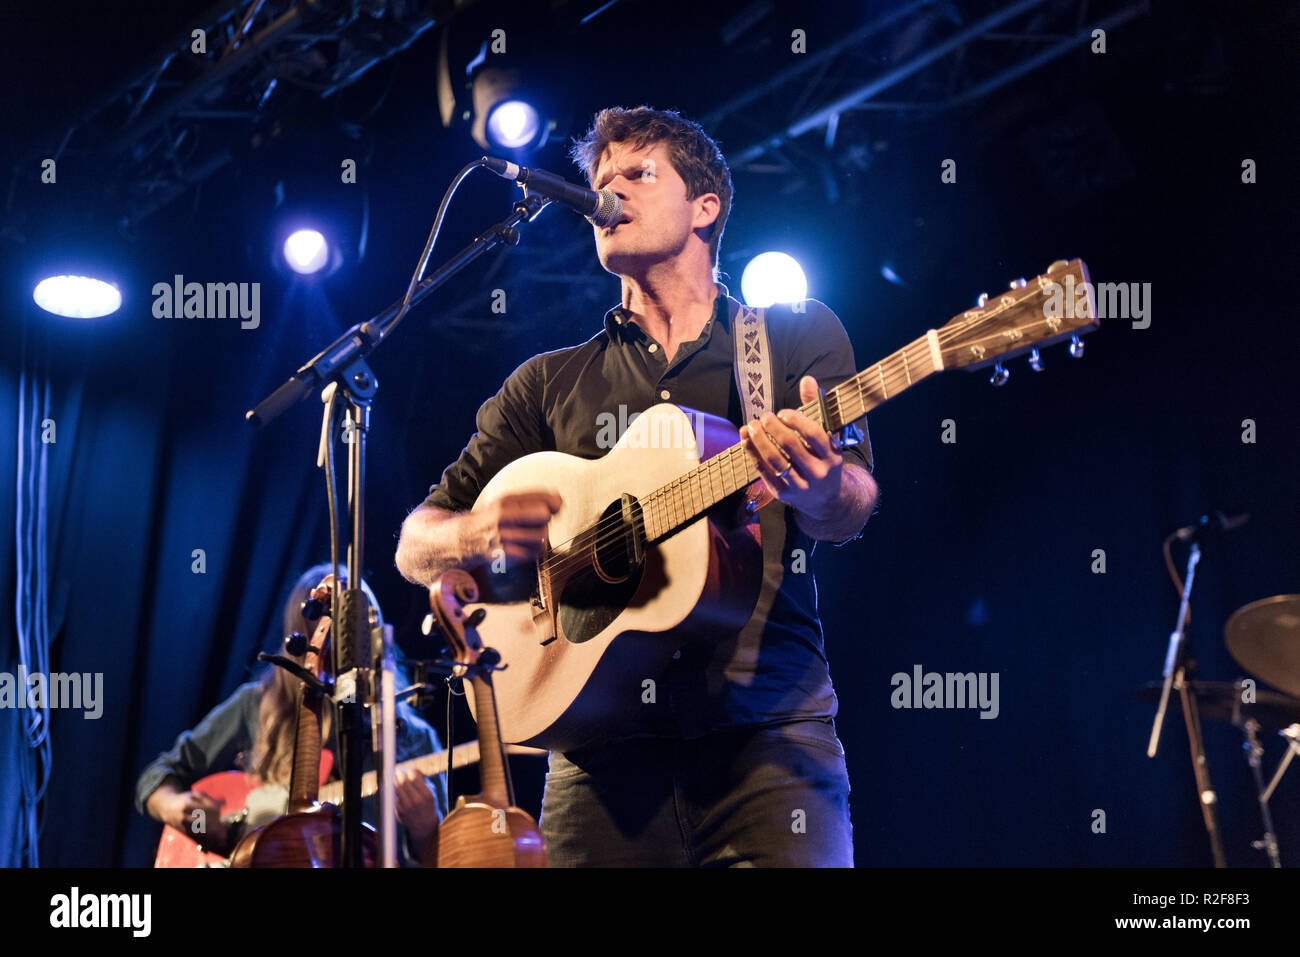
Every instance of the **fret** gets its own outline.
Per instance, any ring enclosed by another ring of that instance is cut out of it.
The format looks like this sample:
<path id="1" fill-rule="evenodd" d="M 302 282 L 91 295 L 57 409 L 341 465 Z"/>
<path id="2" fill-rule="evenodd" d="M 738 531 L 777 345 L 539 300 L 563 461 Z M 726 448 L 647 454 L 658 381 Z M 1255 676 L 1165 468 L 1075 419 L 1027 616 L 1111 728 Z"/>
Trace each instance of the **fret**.
<path id="1" fill-rule="evenodd" d="M 907 357 L 907 350 L 906 347 L 899 351 L 903 361 L 904 371 L 908 386 L 912 384 Z"/>
<path id="2" fill-rule="evenodd" d="M 881 389 L 885 399 L 889 398 L 888 392 L 883 373 L 883 365 L 878 363 L 875 367 L 879 375 L 881 385 Z"/>

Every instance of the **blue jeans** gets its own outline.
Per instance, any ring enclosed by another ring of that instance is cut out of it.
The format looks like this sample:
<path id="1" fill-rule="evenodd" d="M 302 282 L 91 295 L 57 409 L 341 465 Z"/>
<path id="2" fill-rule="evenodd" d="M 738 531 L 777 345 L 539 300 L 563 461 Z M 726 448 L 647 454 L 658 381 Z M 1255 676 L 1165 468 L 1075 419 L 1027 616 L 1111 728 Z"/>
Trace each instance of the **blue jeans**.
<path id="1" fill-rule="evenodd" d="M 843 751 L 831 721 L 812 719 L 774 725 L 729 729 L 695 739 L 630 738 L 565 753 L 551 751 L 540 822 L 552 866 L 619 867 L 755 867 L 853 867 L 853 853 L 848 801 L 849 783 Z"/>

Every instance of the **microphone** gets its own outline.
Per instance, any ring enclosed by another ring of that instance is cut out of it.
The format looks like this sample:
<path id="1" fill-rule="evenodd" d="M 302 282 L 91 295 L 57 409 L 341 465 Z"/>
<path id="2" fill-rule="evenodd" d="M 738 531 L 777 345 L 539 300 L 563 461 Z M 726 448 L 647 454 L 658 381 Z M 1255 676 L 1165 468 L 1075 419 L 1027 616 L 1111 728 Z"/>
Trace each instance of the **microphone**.
<path id="1" fill-rule="evenodd" d="M 533 192 L 576 211 L 597 227 L 606 228 L 618 224 L 623 216 L 621 200 L 612 190 L 604 189 L 597 191 L 576 185 L 555 174 L 543 170 L 527 168 L 508 161 L 485 156 L 478 163 L 503 178 L 515 180 L 519 185 L 526 186 Z"/>
<path id="2" fill-rule="evenodd" d="M 1208 531 L 1226 532 L 1244 525 L 1250 518 L 1249 512 L 1229 517 L 1217 511 L 1212 515 L 1203 515 L 1193 524 L 1180 528 L 1173 533 L 1173 538 L 1183 542 L 1200 538 Z"/>

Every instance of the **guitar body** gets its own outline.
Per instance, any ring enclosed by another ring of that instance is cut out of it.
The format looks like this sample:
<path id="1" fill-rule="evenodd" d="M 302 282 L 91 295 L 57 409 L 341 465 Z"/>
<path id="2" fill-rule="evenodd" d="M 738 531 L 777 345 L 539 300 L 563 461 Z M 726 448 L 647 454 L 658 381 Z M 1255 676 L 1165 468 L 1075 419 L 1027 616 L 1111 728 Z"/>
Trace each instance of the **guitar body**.
<path id="1" fill-rule="evenodd" d="M 530 563 L 498 574 L 484 568 L 476 576 L 482 599 L 465 607 L 488 611 L 478 630 L 485 644 L 500 652 L 505 669 L 494 674 L 502 741 L 565 750 L 620 732 L 642 707 L 643 681 L 658 678 L 684 643 L 711 634 L 738 632 L 752 616 L 762 578 L 762 553 L 757 518 L 744 510 L 740 495 L 720 502 L 717 508 L 646 549 L 640 566 L 628 568 L 619 535 L 606 535 L 618 553 L 586 564 L 555 560 L 574 556 L 567 544 L 585 528 L 616 519 L 624 493 L 639 501 L 740 439 L 735 425 L 719 418 L 660 403 L 639 416 L 609 453 L 596 461 L 554 451 L 528 455 L 504 467 L 486 486 L 473 507 L 479 509 L 507 493 L 553 487 L 564 501 L 549 525 L 550 560 L 538 567 Z"/>
<path id="2" fill-rule="evenodd" d="M 271 801 L 277 800 L 283 811 L 283 790 L 277 796 L 270 787 L 262 792 L 263 783 L 258 775 L 239 771 L 213 773 L 194 783 L 191 790 L 206 794 L 218 802 L 222 810 L 222 818 L 235 827 L 242 828 L 244 815 L 253 803 L 258 803 L 264 808 L 269 807 Z M 154 868 L 178 868 L 227 866 L 228 858 L 204 849 L 200 844 L 188 835 L 170 826 L 164 826 L 154 864 Z M 324 785 L 333 768 L 333 754 L 323 750 L 320 765 L 320 785 Z M 251 820 L 258 820 L 255 812 Z"/>
<path id="3" fill-rule="evenodd" d="M 342 817 L 336 806 L 327 804 L 310 810 L 285 814 L 247 835 L 236 847 L 231 857 L 231 867 L 285 868 L 333 868 L 341 858 Z M 365 867 L 375 867 L 377 858 L 375 830 L 367 824 L 363 824 L 362 855 Z"/>
<path id="4" fill-rule="evenodd" d="M 223 855 L 207 851 L 190 836 L 170 826 L 164 826 L 157 850 L 154 864 L 154 868 L 185 868 L 223 865 L 226 859 Z M 261 784 L 260 777 L 236 771 L 211 774 L 199 780 L 192 786 L 192 790 L 206 794 L 218 802 L 221 807 L 223 817 L 245 808 L 248 795 Z"/>

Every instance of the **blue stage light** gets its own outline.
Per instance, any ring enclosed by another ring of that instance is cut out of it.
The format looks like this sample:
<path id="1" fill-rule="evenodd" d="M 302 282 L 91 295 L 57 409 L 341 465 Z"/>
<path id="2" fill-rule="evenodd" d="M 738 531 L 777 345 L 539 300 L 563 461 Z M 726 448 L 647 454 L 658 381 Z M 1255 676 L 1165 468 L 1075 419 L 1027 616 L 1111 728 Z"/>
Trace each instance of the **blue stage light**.
<path id="1" fill-rule="evenodd" d="M 53 314 L 73 318 L 95 318 L 112 314 L 120 308 L 122 299 L 120 291 L 113 285 L 101 280 L 83 276 L 60 275 L 46 278 L 36 285 L 33 295 L 34 300 L 40 307 Z"/>
<path id="2" fill-rule="evenodd" d="M 503 101 L 494 107 L 489 114 L 486 123 L 487 136 L 494 145 L 508 149 L 522 149 L 537 141 L 541 128 L 541 118 L 537 110 L 530 104 L 521 100 L 512 99 Z"/>
<path id="3" fill-rule="evenodd" d="M 285 240 L 283 250 L 286 262 L 295 272 L 306 275 L 316 273 L 326 265 L 329 257 L 329 247 L 324 237 L 319 231 L 312 229 L 301 229 L 294 232 Z"/>
<path id="4" fill-rule="evenodd" d="M 791 302 L 807 298 L 807 279 L 801 267 L 794 258 L 784 253 L 772 251 L 760 254 L 750 261 L 742 273 L 741 284 L 742 294 L 747 304 L 754 307 L 766 307 L 776 303 Z"/>

